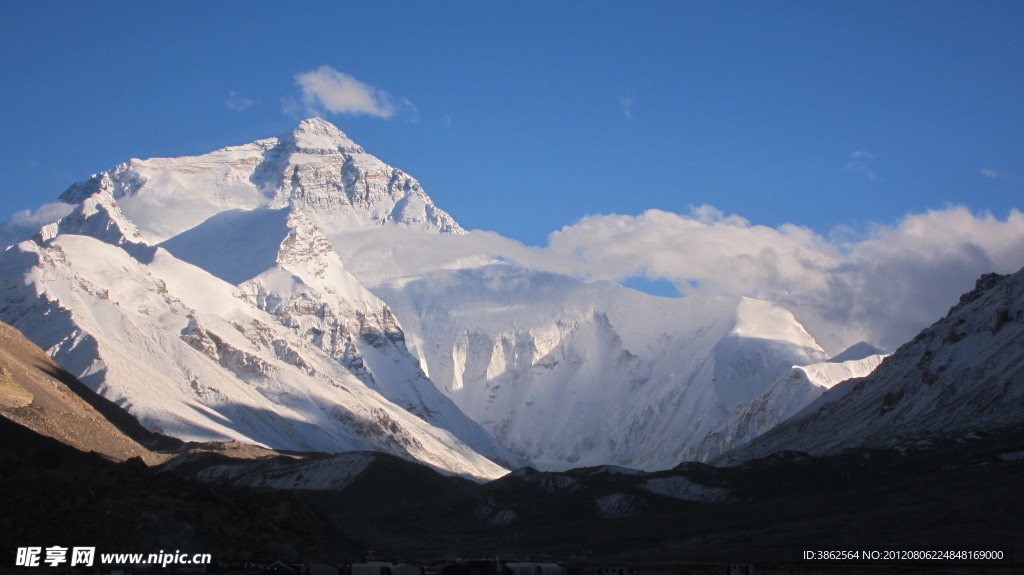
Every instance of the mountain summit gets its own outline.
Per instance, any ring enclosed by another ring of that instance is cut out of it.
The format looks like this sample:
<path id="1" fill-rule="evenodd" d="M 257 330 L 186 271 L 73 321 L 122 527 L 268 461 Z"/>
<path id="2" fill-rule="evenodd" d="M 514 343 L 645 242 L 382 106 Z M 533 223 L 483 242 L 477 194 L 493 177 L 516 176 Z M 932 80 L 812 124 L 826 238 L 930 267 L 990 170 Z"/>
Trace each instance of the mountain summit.
<path id="1" fill-rule="evenodd" d="M 240 146 L 233 146 L 195 157 L 135 159 L 69 188 L 60 198 L 68 204 L 79 204 L 102 190 L 106 191 L 150 246 L 175 236 L 224 211 L 289 208 L 301 211 L 329 235 L 342 231 L 388 225 L 446 233 L 463 233 L 462 228 L 445 212 L 437 207 L 414 178 L 368 154 L 335 126 L 319 118 L 305 119 L 290 133 Z M 74 227 L 63 231 L 75 233 Z"/>
<path id="2" fill-rule="evenodd" d="M 318 117 L 313 117 L 301 121 L 294 130 L 287 135 L 279 139 L 284 142 L 291 142 L 295 150 L 302 150 L 312 153 L 325 150 L 334 150 L 344 153 L 365 153 L 365 151 L 333 124 Z"/>

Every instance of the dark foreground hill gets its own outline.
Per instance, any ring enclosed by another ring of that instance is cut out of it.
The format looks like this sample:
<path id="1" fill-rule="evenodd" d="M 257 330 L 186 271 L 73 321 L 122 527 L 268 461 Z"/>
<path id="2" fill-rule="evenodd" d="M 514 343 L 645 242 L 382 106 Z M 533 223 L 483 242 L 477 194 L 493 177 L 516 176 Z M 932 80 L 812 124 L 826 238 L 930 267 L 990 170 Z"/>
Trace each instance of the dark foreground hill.
<path id="1" fill-rule="evenodd" d="M 379 457 L 342 490 L 272 490 L 205 484 L 171 473 L 158 473 L 135 459 L 120 464 L 78 451 L 6 421 L 1 421 L 0 536 L 5 566 L 13 566 L 15 549 L 29 545 L 87 545 L 111 552 L 154 552 L 173 549 L 209 553 L 217 561 L 299 559 L 343 563 L 361 560 L 371 550 L 387 560 L 428 560 L 462 557 L 542 558 L 579 566 L 752 563 L 802 569 L 821 568 L 800 559 L 801 550 L 887 548 L 1001 550 L 1006 559 L 998 564 L 939 562 L 930 565 L 957 568 L 956 572 L 1010 572 L 1024 542 L 1024 431 L 993 433 L 964 444 L 939 445 L 920 451 L 859 450 L 820 458 L 787 452 L 729 469 L 689 463 L 667 472 L 640 474 L 613 468 L 583 469 L 562 473 L 523 472 L 483 485 L 451 477 L 391 456 Z M 686 501 L 679 496 L 702 492 L 722 495 L 719 502 Z M 882 564 L 867 564 L 862 572 L 875 572 Z"/>

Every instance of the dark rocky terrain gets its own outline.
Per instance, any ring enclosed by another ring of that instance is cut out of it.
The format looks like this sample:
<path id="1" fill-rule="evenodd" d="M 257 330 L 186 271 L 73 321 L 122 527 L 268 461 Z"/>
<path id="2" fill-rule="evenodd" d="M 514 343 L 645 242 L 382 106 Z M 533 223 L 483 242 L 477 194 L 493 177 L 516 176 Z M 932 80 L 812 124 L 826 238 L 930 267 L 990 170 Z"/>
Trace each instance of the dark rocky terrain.
<path id="1" fill-rule="evenodd" d="M 558 560 L 575 566 L 751 563 L 809 569 L 796 555 L 801 549 L 879 547 L 999 549 L 1011 554 L 999 565 L 941 564 L 965 572 L 1009 572 L 1020 567 L 1024 503 L 1024 430 L 1006 430 L 962 444 L 940 445 L 902 455 L 894 451 L 860 450 L 821 458 L 786 452 L 729 469 L 687 463 L 671 471 L 636 476 L 612 469 L 583 469 L 562 473 L 523 472 L 483 485 L 447 476 L 394 457 L 381 456 L 342 491 L 276 491 L 199 483 L 189 478 L 148 468 L 137 458 L 118 464 L 95 454 L 83 453 L 4 420 L 0 424 L 3 499 L 0 528 L 6 566 L 13 565 L 16 547 L 30 545 L 95 545 L 100 551 L 149 552 L 173 549 L 210 553 L 217 561 L 299 559 L 343 563 L 361 560 L 369 550 L 392 561 L 487 557 Z M 730 502 L 694 503 L 656 494 L 642 487 L 649 479 L 676 477 L 730 489 Z M 884 566 L 861 565 L 867 573 Z M 600 505 L 611 498 L 617 505 Z"/>
<path id="2" fill-rule="evenodd" d="M 372 541 L 376 547 L 410 557 L 434 556 L 452 553 L 474 556 L 548 556 L 587 562 L 789 562 L 797 549 L 890 545 L 1015 550 L 1024 542 L 1024 489 L 1024 430 L 998 432 L 966 444 L 942 445 L 902 455 L 894 451 L 858 450 L 822 458 L 787 452 L 729 469 L 687 463 L 672 471 L 639 476 L 598 469 L 512 476 L 480 486 L 455 483 L 408 469 L 403 461 L 373 467 L 341 493 L 306 493 L 301 496 L 335 519 L 350 537 Z M 681 477 L 730 490 L 732 500 L 719 503 L 700 503 L 654 494 L 641 486 L 653 477 Z M 614 514 L 603 513 L 599 502 L 611 496 L 620 502 Z"/>
<path id="3" fill-rule="evenodd" d="M 4 419 L 0 421 L 0 490 L 4 495 L 0 504 L 0 548 L 3 552 L 2 567 L 13 567 L 18 546 L 95 546 L 98 553 L 153 553 L 178 549 L 191 553 L 210 553 L 215 560 L 317 557 L 346 553 L 350 548 L 310 506 L 285 493 L 261 493 L 202 484 L 190 479 L 155 472 L 137 458 L 117 463 L 95 453 L 84 453 Z"/>

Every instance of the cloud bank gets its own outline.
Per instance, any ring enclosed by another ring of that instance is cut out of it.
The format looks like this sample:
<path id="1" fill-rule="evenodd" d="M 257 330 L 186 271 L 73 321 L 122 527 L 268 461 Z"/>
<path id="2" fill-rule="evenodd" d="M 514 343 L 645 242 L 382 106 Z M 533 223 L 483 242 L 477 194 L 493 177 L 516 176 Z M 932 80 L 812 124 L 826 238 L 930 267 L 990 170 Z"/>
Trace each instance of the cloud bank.
<path id="1" fill-rule="evenodd" d="M 828 240 L 809 229 L 790 224 L 775 228 L 753 225 L 739 216 L 727 216 L 705 205 L 687 216 L 652 209 L 637 216 L 592 216 L 552 234 L 546 251 L 563 265 L 569 264 L 568 272 L 583 278 L 620 281 L 631 276 L 670 280 L 683 295 L 722 294 L 756 297 L 775 301 L 792 310 L 829 351 L 863 340 L 891 349 L 910 339 L 922 328 L 941 317 L 983 272 L 1011 273 L 1024 266 L 1024 214 L 1014 209 L 1004 221 L 989 214 L 976 215 L 960 206 L 908 216 L 893 226 L 875 226 L 866 236 L 853 241 Z"/>
<path id="2" fill-rule="evenodd" d="M 314 70 L 296 75 L 295 79 L 302 89 L 303 101 L 308 111 L 315 112 L 323 111 L 338 114 L 366 115 L 383 118 L 389 118 L 395 115 L 396 109 L 391 96 L 383 91 L 363 83 L 351 76 L 325 65 Z"/>
<path id="3" fill-rule="evenodd" d="M 638 215 L 593 215 L 551 234 L 547 247 L 530 247 L 492 232 L 475 230 L 464 236 L 421 237 L 401 242 L 402 252 L 382 248 L 393 243 L 348 238 L 334 243 L 350 251 L 345 260 L 357 275 L 385 267 L 392 276 L 368 278 L 372 282 L 396 281 L 435 269 L 474 266 L 497 258 L 529 268 L 570 275 L 585 280 L 624 281 L 632 277 L 670 281 L 683 296 L 724 295 L 756 297 L 779 303 L 792 311 L 826 350 L 834 354 L 861 340 L 892 350 L 944 315 L 984 272 L 1010 273 L 1024 267 L 1024 214 L 1014 209 L 1004 220 L 958 207 L 910 215 L 893 225 L 877 225 L 852 240 L 848 233 L 826 238 L 805 227 L 790 224 L 774 227 L 755 225 L 743 218 L 704 205 L 685 215 L 653 209 Z"/>

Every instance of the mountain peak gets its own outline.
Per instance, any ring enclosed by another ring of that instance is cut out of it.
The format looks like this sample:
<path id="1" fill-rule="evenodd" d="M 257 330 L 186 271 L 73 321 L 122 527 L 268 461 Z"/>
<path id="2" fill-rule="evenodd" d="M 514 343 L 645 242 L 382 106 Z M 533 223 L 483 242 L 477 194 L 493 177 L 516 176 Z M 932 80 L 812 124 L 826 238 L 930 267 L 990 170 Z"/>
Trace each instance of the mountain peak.
<path id="1" fill-rule="evenodd" d="M 295 132 L 308 132 L 327 135 L 339 135 L 343 137 L 347 137 L 344 133 L 333 124 L 319 117 L 311 117 L 303 120 L 296 127 Z"/>
<path id="2" fill-rule="evenodd" d="M 359 152 L 363 152 L 362 148 L 353 141 L 343 132 L 331 123 L 319 117 L 311 117 L 301 121 L 296 128 L 282 139 L 294 141 L 297 148 L 301 150 L 335 150 Z"/>
<path id="3" fill-rule="evenodd" d="M 885 351 L 865 341 L 860 341 L 838 354 L 832 357 L 827 361 L 830 363 L 841 363 L 853 360 L 860 360 L 875 355 L 885 354 Z"/>

